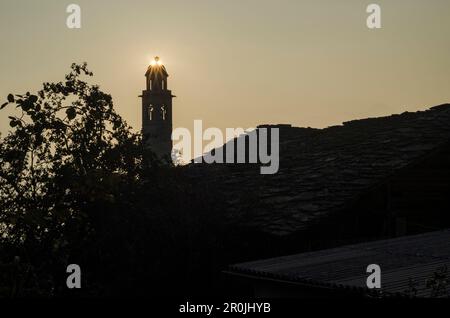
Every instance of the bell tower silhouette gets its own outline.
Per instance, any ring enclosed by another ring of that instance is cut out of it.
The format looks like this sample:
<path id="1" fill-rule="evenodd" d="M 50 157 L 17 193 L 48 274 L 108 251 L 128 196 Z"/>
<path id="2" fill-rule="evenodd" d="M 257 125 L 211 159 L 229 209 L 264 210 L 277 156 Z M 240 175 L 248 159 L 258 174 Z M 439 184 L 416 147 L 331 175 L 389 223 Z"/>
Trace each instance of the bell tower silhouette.
<path id="1" fill-rule="evenodd" d="M 167 83 L 168 73 L 158 57 L 155 57 L 149 66 L 145 74 L 146 80 L 146 89 L 142 93 L 142 131 L 145 143 L 157 156 L 160 159 L 166 159 L 170 160 L 171 156 L 172 146 L 171 133 L 172 135 L 172 98 L 174 97 L 168 87 Z"/>

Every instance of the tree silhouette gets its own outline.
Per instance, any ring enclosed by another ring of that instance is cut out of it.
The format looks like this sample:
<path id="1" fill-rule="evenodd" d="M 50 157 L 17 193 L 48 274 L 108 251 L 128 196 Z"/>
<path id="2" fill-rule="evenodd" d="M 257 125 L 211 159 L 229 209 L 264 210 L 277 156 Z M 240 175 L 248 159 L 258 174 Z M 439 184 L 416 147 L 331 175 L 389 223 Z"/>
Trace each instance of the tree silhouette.
<path id="1" fill-rule="evenodd" d="M 43 89 L 34 94 L 8 95 L 7 102 L 0 106 L 3 112 L 15 107 L 18 115 L 10 117 L 10 132 L 0 140 L 0 296 L 18 297 L 31 296 L 147 296 L 153 291 L 164 294 L 210 293 L 211 287 L 221 293 L 220 274 L 226 264 L 236 261 L 238 256 L 248 258 L 253 254 L 252 244 L 243 244 L 242 234 L 252 237 L 245 228 L 240 232 L 230 227 L 219 212 L 221 206 L 220 193 L 207 185 L 205 189 L 185 175 L 187 167 L 170 165 L 160 161 L 146 148 L 140 134 L 134 132 L 114 110 L 111 96 L 88 82 L 92 74 L 85 65 L 73 64 L 64 82 L 44 83 Z M 66 267 L 70 264 L 79 264 L 82 272 L 82 290 L 69 290 L 66 285 Z"/>
<path id="2" fill-rule="evenodd" d="M 123 228 L 116 233 L 126 233 L 127 229 L 122 213 L 127 210 L 126 221 L 133 222 L 133 210 L 139 210 L 137 196 L 145 189 L 151 190 L 146 181 L 154 178 L 156 169 L 160 164 L 149 150 L 142 146 L 141 136 L 135 133 L 114 110 L 111 96 L 101 91 L 98 86 L 89 84 L 86 79 L 93 75 L 85 63 L 81 65 L 73 64 L 64 82 L 44 83 L 43 88 L 35 94 L 9 95 L 1 108 L 16 107 L 21 115 L 9 117 L 11 129 L 8 135 L 0 140 L 0 222 L 2 257 L 7 258 L 7 249 L 14 251 L 9 260 L 4 260 L 4 264 L 16 264 L 15 268 L 29 263 L 28 270 L 17 271 L 19 276 L 12 279 L 14 287 L 19 281 L 36 278 L 35 284 L 42 283 L 42 278 L 52 273 L 51 267 L 64 265 L 76 254 L 80 261 L 87 257 L 86 246 L 100 242 L 99 235 L 105 238 L 107 226 L 116 231 L 119 225 Z M 47 294 L 54 290 L 55 278 L 51 277 L 48 288 L 39 287 Z M 39 263 L 46 270 L 37 277 L 39 270 L 32 266 Z M 148 198 L 152 195 L 141 195 Z"/>
<path id="3" fill-rule="evenodd" d="M 101 91 L 98 86 L 89 84 L 82 80 L 82 76 L 93 76 L 85 64 L 79 65 L 73 64 L 65 82 L 53 83 L 44 83 L 44 88 L 35 94 L 9 95 L 8 102 L 1 107 L 16 106 L 21 112 L 21 116 L 9 116 L 12 130 L 1 142 L 0 147 L 1 168 L 0 173 L 1 221 L 9 225 L 2 230 L 11 239 L 18 241 L 54 239 L 54 232 L 63 233 L 69 230 L 72 218 L 83 218 L 78 212 L 93 201 L 115 201 L 114 193 L 110 193 L 102 186 L 107 184 L 109 191 L 115 183 L 136 179 L 143 155 L 139 135 L 132 133 L 130 128 L 114 110 L 111 96 Z"/>

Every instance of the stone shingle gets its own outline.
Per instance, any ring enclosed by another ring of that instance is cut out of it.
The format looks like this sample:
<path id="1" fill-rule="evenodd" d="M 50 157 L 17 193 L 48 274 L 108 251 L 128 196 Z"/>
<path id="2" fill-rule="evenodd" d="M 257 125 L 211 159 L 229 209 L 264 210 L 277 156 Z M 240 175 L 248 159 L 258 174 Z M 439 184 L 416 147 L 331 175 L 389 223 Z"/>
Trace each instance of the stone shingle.
<path id="1" fill-rule="evenodd" d="M 280 131 L 280 168 L 278 173 L 273 175 L 260 175 L 258 164 L 192 164 L 186 167 L 187 174 L 191 176 L 199 186 L 203 184 L 220 189 L 223 211 L 243 212 L 249 209 L 256 209 L 257 213 L 250 222 L 264 230 L 276 234 L 286 234 L 303 228 L 314 220 L 342 208 L 345 204 L 394 172 L 422 158 L 450 140 L 450 104 L 444 104 L 425 111 L 411 112 L 385 117 L 356 120 L 346 122 L 341 125 L 322 129 L 298 128 L 287 125 L 279 126 L 264 125 L 259 127 L 278 127 Z"/>

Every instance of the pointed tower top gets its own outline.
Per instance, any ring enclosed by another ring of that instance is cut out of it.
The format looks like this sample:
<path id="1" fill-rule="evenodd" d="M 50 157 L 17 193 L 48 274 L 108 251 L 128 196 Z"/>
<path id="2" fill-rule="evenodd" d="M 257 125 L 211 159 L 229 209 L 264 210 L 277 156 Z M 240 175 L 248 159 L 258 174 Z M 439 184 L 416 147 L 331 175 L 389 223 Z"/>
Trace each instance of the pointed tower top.
<path id="1" fill-rule="evenodd" d="M 148 67 L 146 74 L 146 76 L 150 73 L 160 73 L 164 74 L 164 76 L 168 77 L 168 74 L 162 62 L 158 56 L 155 56 Z"/>
<path id="2" fill-rule="evenodd" d="M 168 74 L 165 67 L 158 56 L 155 56 L 148 67 L 145 74 L 147 83 L 147 89 L 154 92 L 159 91 L 168 91 L 167 84 L 167 80 Z"/>
<path id="3" fill-rule="evenodd" d="M 150 66 L 161 66 L 163 65 L 159 57 L 157 56 L 156 55 L 150 63 Z"/>

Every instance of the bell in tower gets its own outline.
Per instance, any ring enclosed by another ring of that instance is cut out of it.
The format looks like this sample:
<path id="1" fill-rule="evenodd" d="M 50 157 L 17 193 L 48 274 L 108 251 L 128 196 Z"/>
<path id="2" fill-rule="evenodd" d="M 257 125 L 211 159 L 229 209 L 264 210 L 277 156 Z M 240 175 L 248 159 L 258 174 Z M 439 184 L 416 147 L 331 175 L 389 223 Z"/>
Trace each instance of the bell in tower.
<path id="1" fill-rule="evenodd" d="M 171 156 L 172 146 L 171 133 L 172 135 L 172 97 L 174 97 L 168 87 L 167 83 L 168 73 L 158 57 L 156 56 L 149 66 L 145 74 L 146 80 L 146 89 L 142 93 L 142 131 L 145 143 L 157 156 L 161 160 L 170 160 Z"/>

